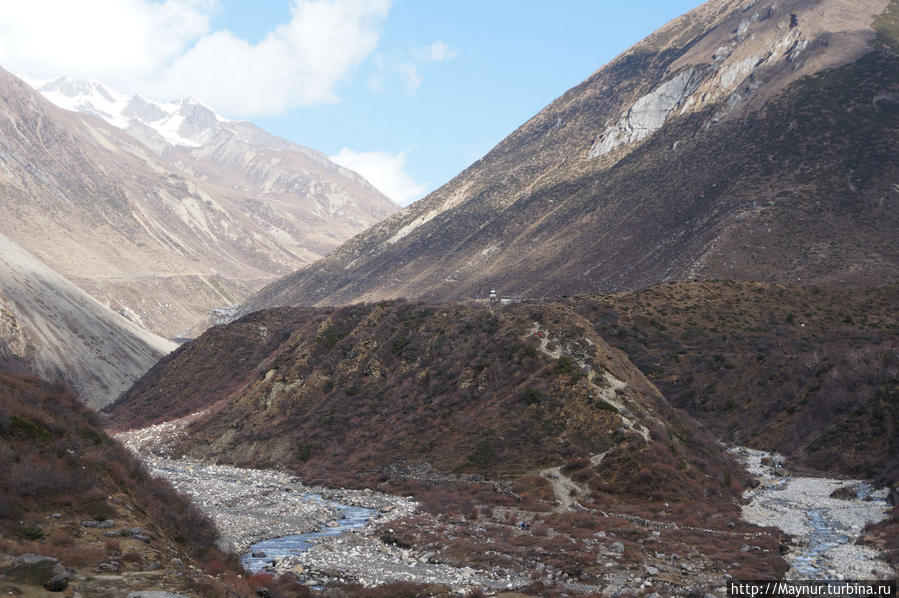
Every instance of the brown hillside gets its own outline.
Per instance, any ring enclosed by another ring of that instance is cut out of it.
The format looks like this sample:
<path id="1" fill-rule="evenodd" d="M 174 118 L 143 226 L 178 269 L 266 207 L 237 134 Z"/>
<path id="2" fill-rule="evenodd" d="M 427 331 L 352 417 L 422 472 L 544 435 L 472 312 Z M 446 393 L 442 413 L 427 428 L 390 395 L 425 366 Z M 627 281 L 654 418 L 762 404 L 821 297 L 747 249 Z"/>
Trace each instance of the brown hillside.
<path id="1" fill-rule="evenodd" d="M 115 428 L 142 426 L 208 409 L 208 414 L 192 425 L 181 450 L 192 455 L 248 465 L 287 467 L 322 479 L 380 471 L 392 464 L 411 466 L 427 463 L 442 471 L 514 478 L 537 469 L 613 449 L 627 451 L 636 468 L 671 463 L 670 477 L 658 493 L 641 488 L 639 493 L 662 496 L 691 492 L 689 480 L 702 486 L 711 482 L 698 469 L 676 470 L 680 450 L 719 471 L 718 484 L 730 466 L 717 447 L 688 419 L 673 409 L 623 354 L 597 336 L 588 322 L 560 305 L 516 306 L 496 310 L 474 304 L 432 306 L 399 302 L 319 310 L 290 308 L 257 313 L 224 327 L 218 327 L 163 360 L 108 410 Z M 625 471 L 609 467 L 605 475 L 636 492 Z"/>
<path id="2" fill-rule="evenodd" d="M 339 308 L 286 308 L 257 312 L 225 326 L 216 326 L 164 359 L 107 411 L 116 429 L 128 429 L 198 413 L 175 440 L 174 453 L 239 465 L 272 467 L 297 472 L 308 482 L 378 489 L 417 496 L 425 511 L 382 530 L 382 541 L 434 550 L 440 562 L 479 567 L 498 565 L 526 572 L 541 563 L 583 583 L 601 583 L 605 564 L 597 556 L 594 535 L 603 529 L 603 546 L 627 539 L 618 566 L 636 574 L 661 551 L 690 555 L 690 566 L 709 575 L 670 579 L 671 588 L 714 586 L 720 566 L 737 567 L 744 576 L 777 576 L 785 569 L 777 549 L 780 533 L 751 527 L 739 519 L 738 496 L 749 481 L 745 473 L 701 427 L 668 403 L 624 355 L 597 335 L 588 320 L 561 304 L 519 305 L 496 308 L 477 303 L 432 305 L 403 302 L 387 302 Z M 533 521 L 537 532 L 518 538 L 517 520 Z M 748 541 L 758 548 L 739 551 Z"/>
<path id="3" fill-rule="evenodd" d="M 71 569 L 69 585 L 89 596 L 124 595 L 127 591 L 150 588 L 194 593 L 199 572 L 191 572 L 187 567 L 216 559 L 229 561 L 214 545 L 216 531 L 212 523 L 167 483 L 151 477 L 135 457 L 100 429 L 96 414 L 77 403 L 70 389 L 32 378 L 0 373 L 0 492 L 0 587 L 5 595 L 48 596 L 41 587 L 47 578 L 22 568 L 15 555 L 30 553 L 53 557 Z M 112 574 L 126 572 L 130 577 L 104 581 L 95 578 L 102 562 Z M 106 532 L 137 529 L 141 530 L 112 539 Z M 109 527 L 85 526 L 83 521 L 96 522 L 109 520 Z M 181 558 L 182 565 L 172 565 L 172 558 Z"/>
<path id="4" fill-rule="evenodd" d="M 892 483 L 899 479 L 899 386 L 897 350 L 899 335 L 899 289 L 894 285 L 870 288 L 792 287 L 754 283 L 713 282 L 664 284 L 637 292 L 595 297 L 578 296 L 567 303 L 588 319 L 599 333 L 627 354 L 673 404 L 684 409 L 729 441 L 790 454 L 796 462 L 819 469 L 875 479 L 880 483 Z"/>

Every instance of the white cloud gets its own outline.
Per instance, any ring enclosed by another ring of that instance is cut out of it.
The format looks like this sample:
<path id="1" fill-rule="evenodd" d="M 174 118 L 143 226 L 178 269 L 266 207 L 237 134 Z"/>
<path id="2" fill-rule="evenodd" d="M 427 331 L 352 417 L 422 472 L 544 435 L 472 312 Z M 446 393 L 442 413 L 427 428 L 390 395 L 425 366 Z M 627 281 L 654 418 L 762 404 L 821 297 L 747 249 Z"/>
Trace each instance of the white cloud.
<path id="1" fill-rule="evenodd" d="M 389 10 L 390 0 L 293 0 L 290 21 L 274 28 L 259 43 L 250 43 L 226 31 L 210 31 L 210 18 L 216 7 L 216 0 L 77 0 L 34 0 L 5 3 L 0 28 L 0 63 L 9 70 L 46 78 L 64 75 L 101 80 L 116 88 L 160 99 L 173 99 L 191 95 L 229 116 L 247 116 L 278 113 L 292 107 L 337 101 L 335 86 L 377 47 L 379 26 Z"/>
<path id="2" fill-rule="evenodd" d="M 387 152 L 360 152 L 347 148 L 342 148 L 336 155 L 328 156 L 331 160 L 362 175 L 374 186 L 388 197 L 399 204 L 405 206 L 422 197 L 427 189 L 427 185 L 417 182 L 405 172 L 406 160 L 405 153 L 392 154 Z"/>
<path id="3" fill-rule="evenodd" d="M 397 70 L 406 82 L 406 92 L 410 94 L 417 90 L 423 80 L 416 65 L 410 62 L 397 65 Z"/>
<path id="4" fill-rule="evenodd" d="M 388 79 L 401 81 L 407 94 L 413 94 L 419 87 L 423 80 L 422 71 L 427 63 L 448 61 L 458 56 L 459 52 L 445 43 L 438 40 L 425 47 L 414 48 L 405 52 L 388 55 L 377 54 L 373 61 L 375 70 L 369 79 L 369 88 L 378 94 L 386 88 Z"/>
<path id="5" fill-rule="evenodd" d="M 432 61 L 442 61 L 449 60 L 458 56 L 459 52 L 442 41 L 438 40 L 433 43 L 425 49 L 423 55 L 424 59 Z"/>

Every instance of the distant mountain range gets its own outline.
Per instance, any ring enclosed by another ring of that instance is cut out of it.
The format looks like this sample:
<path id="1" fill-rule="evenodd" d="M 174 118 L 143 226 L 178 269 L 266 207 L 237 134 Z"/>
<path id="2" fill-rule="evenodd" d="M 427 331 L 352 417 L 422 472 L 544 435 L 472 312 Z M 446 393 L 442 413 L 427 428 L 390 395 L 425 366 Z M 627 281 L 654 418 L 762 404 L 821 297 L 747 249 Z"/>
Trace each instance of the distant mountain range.
<path id="1" fill-rule="evenodd" d="M 170 337 L 186 334 L 214 308 L 227 307 L 274 278 L 318 259 L 339 243 L 392 213 L 397 207 L 358 175 L 327 160 L 324 155 L 273 136 L 248 122 L 228 121 L 194 100 L 165 104 L 119 94 L 99 83 L 61 79 L 38 86 L 55 103 L 82 113 L 59 109 L 12 75 L 2 72 L 0 159 L 6 175 L 0 181 L 0 207 L 4 214 L 0 231 L 113 309 L 151 331 Z"/>
<path id="2" fill-rule="evenodd" d="M 266 287 L 242 306 L 240 313 L 281 305 L 331 305 L 399 297 L 439 300 L 485 296 L 493 286 L 503 293 L 533 298 L 634 289 L 660 282 L 700 279 L 742 279 L 794 284 L 863 284 L 897 280 L 899 268 L 899 79 L 897 3 L 886 0 L 759 1 L 712 0 L 661 28 L 561 96 L 443 187 L 351 240 L 315 264 Z"/>

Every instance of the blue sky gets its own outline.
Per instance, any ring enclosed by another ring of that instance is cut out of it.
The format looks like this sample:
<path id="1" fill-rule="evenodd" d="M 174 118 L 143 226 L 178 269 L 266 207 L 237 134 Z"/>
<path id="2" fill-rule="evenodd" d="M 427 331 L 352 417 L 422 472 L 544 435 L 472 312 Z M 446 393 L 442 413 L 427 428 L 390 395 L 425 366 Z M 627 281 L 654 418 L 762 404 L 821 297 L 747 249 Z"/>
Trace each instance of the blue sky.
<path id="1" fill-rule="evenodd" d="M 660 26 L 701 3 L 697 0 L 562 1 L 458 0 L 267 0 L 263 2 L 243 0 L 80 0 L 77 11 L 66 14 L 66 1 L 34 0 L 25 7 L 4 10 L 5 24 L 0 23 L 0 66 L 40 78 L 64 75 L 96 79 L 126 93 L 138 92 L 153 99 L 168 100 L 187 95 L 197 97 L 228 118 L 245 118 L 280 136 L 321 151 L 360 171 L 400 203 L 406 203 L 442 185 L 559 95 Z"/>
<path id="2" fill-rule="evenodd" d="M 293 110 L 280 116 L 254 118 L 257 124 L 284 137 L 333 155 L 345 147 L 360 152 L 382 152 L 405 155 L 405 173 L 427 192 L 437 188 L 482 155 L 555 98 L 664 23 L 698 5 L 697 0 L 653 0 L 562 2 L 493 0 L 484 2 L 401 0 L 393 4 L 382 26 L 377 51 L 336 89 L 341 102 Z M 268 24 L 287 17 L 288 8 L 269 3 L 270 15 L 254 11 L 246 2 L 226 5 L 218 17 L 219 24 L 249 37 L 264 36 Z M 450 59 L 418 63 L 420 83 L 412 90 L 396 67 L 437 41 L 447 45 L 456 55 Z M 383 78 L 381 89 L 372 88 L 372 78 Z"/>

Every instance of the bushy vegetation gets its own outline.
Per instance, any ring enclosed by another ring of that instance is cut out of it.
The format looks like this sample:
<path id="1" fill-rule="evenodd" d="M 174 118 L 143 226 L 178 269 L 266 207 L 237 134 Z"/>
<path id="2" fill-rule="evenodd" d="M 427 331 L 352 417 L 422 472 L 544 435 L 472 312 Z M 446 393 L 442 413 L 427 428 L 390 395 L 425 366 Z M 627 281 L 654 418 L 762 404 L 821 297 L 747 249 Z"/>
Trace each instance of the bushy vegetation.
<path id="1" fill-rule="evenodd" d="M 283 309 L 254 313 L 226 327 L 215 328 L 150 373 L 110 409 L 115 424 L 138 426 L 212 407 L 212 412 L 197 422 L 181 450 L 245 465 L 292 467 L 310 480 L 358 485 L 365 479 L 380 482 L 386 466 L 425 463 L 442 472 L 514 479 L 543 467 L 613 449 L 601 476 L 616 482 L 604 484 L 602 492 L 659 497 L 705 496 L 710 477 L 724 495 L 733 493 L 724 475 L 743 480 L 735 466 L 695 424 L 671 408 L 621 354 L 607 346 L 592 347 L 584 338 L 593 334 L 590 324 L 562 306 L 550 304 L 492 310 L 485 306 L 459 304 L 434 306 L 401 301 L 332 309 Z M 639 413 L 656 412 L 665 424 L 651 424 L 655 444 L 684 452 L 675 457 L 668 448 L 649 451 L 624 433 L 618 409 L 597 395 L 586 372 L 610 370 L 627 385 L 620 398 L 630 400 Z M 554 336 L 547 350 L 565 348 L 556 359 L 538 350 L 544 338 L 528 333 L 538 321 Z M 610 473 L 616 468 L 635 475 L 644 467 L 654 484 L 635 483 L 625 474 Z M 206 438 L 218 437 L 225 429 L 234 431 L 227 446 L 219 442 L 212 456 Z M 209 374 L 219 376 L 216 393 L 202 387 Z M 600 473 L 584 481 L 598 485 Z M 686 457 L 691 467 L 677 467 Z"/>
<path id="2" fill-rule="evenodd" d="M 64 538 L 45 537 L 41 524 L 49 512 L 57 511 L 77 520 L 114 518 L 117 509 L 121 508 L 119 497 L 150 517 L 168 537 L 173 539 L 187 552 L 201 558 L 218 553 L 214 546 L 216 531 L 211 522 L 196 508 L 165 482 L 152 478 L 134 456 L 103 432 L 98 423 L 96 414 L 79 404 L 69 388 L 35 379 L 0 373 L 0 487 L 0 532 L 10 538 L 43 542 L 39 552 L 58 554 L 72 562 L 86 555 L 70 547 Z"/>
<path id="3" fill-rule="evenodd" d="M 899 336 L 899 290 L 895 285 L 875 288 L 839 287 L 789 287 L 754 283 L 706 282 L 659 285 L 639 292 L 597 297 L 579 297 L 569 300 L 573 307 L 591 321 L 599 333 L 625 352 L 675 406 L 682 407 L 725 438 L 738 443 L 782 451 L 806 465 L 890 483 L 899 477 L 899 367 L 896 340 Z"/>

